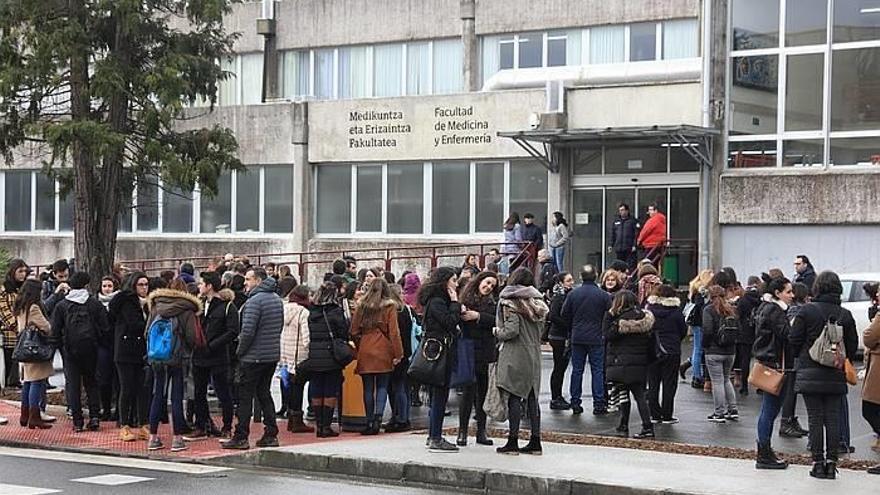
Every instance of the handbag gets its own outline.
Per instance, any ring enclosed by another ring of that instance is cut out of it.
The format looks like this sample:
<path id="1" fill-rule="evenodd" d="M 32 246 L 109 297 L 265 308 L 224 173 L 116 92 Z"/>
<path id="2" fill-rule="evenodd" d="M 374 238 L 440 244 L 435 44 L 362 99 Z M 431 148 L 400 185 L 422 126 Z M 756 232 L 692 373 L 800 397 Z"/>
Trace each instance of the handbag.
<path id="1" fill-rule="evenodd" d="M 48 337 L 33 326 L 28 325 L 22 335 L 20 335 L 17 343 L 12 355 L 13 360 L 23 363 L 32 363 L 47 362 L 52 360 L 54 353 L 54 349 L 48 342 Z"/>
<path id="2" fill-rule="evenodd" d="M 448 370 L 449 366 L 448 359 L 448 347 L 445 341 L 442 341 L 436 338 L 426 338 L 422 340 L 417 351 L 413 354 L 412 361 L 408 369 L 407 374 L 411 379 L 419 383 L 441 387 L 447 386 Z"/>
<path id="3" fill-rule="evenodd" d="M 748 377 L 748 383 L 758 389 L 775 396 L 779 396 L 782 390 L 784 379 L 784 371 L 773 368 L 763 364 L 759 361 L 756 361 L 751 370 Z"/>
<path id="4" fill-rule="evenodd" d="M 469 385 L 476 382 L 475 361 L 475 349 L 474 340 L 469 338 L 461 338 L 456 341 L 456 360 L 450 380 L 450 388 L 454 388 Z"/>
<path id="5" fill-rule="evenodd" d="M 850 385 L 857 385 L 858 381 L 857 373 L 854 366 L 851 361 L 847 358 L 844 364 L 844 369 L 847 383 Z"/>
<path id="6" fill-rule="evenodd" d="M 354 350 L 348 342 L 335 336 L 331 325 L 323 308 L 321 309 L 331 337 L 331 350 L 334 361 L 345 369 L 354 359 Z"/>

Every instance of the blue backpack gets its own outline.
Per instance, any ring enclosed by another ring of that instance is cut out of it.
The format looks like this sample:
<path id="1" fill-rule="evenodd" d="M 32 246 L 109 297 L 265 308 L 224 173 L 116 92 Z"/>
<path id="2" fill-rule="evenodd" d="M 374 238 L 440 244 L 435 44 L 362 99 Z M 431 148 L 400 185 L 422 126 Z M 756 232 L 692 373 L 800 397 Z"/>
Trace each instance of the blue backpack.
<path id="1" fill-rule="evenodd" d="M 176 324 L 176 318 L 171 318 L 157 317 L 150 325 L 147 335 L 147 357 L 150 362 L 167 362 L 171 360 L 173 356 L 177 338 L 175 330 Z"/>

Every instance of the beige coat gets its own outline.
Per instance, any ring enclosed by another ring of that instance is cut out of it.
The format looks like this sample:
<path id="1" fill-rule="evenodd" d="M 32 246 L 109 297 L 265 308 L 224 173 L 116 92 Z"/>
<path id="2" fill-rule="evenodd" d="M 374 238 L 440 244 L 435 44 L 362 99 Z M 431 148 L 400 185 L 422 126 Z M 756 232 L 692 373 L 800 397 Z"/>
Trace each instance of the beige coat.
<path id="1" fill-rule="evenodd" d="M 880 314 L 878 314 L 864 332 L 863 337 L 864 344 L 866 348 L 865 355 L 866 368 L 867 370 L 863 385 L 862 397 L 863 401 L 880 404 Z"/>
<path id="2" fill-rule="evenodd" d="M 310 340 L 308 319 L 309 315 L 308 309 L 296 303 L 288 301 L 284 303 L 284 324 L 281 335 L 281 354 L 280 365 L 287 365 L 290 373 L 295 373 L 295 368 L 308 358 Z"/>
<path id="3" fill-rule="evenodd" d="M 27 315 L 22 314 L 17 317 L 17 326 L 19 334 L 23 333 L 29 324 L 36 327 L 39 331 L 47 336 L 51 334 L 51 326 L 48 320 L 46 319 L 38 305 L 31 305 Z M 48 378 L 54 374 L 54 369 L 52 361 L 47 362 L 29 363 L 21 363 L 22 371 L 22 382 L 33 382 L 43 380 Z"/>

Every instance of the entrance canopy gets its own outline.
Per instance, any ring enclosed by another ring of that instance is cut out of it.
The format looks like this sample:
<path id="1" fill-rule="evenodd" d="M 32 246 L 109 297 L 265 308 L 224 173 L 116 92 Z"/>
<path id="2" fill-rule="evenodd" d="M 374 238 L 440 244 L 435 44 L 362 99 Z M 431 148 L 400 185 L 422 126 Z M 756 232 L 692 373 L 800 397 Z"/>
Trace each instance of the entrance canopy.
<path id="1" fill-rule="evenodd" d="M 651 146 L 663 144 L 672 144 L 680 146 L 701 165 L 711 168 L 712 146 L 713 137 L 720 134 L 718 129 L 688 125 L 675 126 L 619 127 L 581 129 L 560 129 L 501 132 L 496 133 L 501 137 L 510 138 L 553 173 L 559 173 L 559 150 L 567 148 L 588 149 L 598 149 L 604 146 Z"/>

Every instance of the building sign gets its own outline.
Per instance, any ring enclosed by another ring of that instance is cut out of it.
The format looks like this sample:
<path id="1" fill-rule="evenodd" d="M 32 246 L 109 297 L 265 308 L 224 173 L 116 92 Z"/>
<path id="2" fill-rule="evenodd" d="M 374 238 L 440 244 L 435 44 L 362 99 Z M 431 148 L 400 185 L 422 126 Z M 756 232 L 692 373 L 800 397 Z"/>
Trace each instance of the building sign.
<path id="1" fill-rule="evenodd" d="M 472 158 L 496 158 L 529 156 L 511 140 L 498 137 L 496 132 L 528 129 L 529 116 L 544 109 L 544 90 L 490 93 L 473 93 L 447 96 L 394 98 L 315 102 L 309 104 L 309 161 L 314 163 L 329 162 L 418 160 Z"/>

